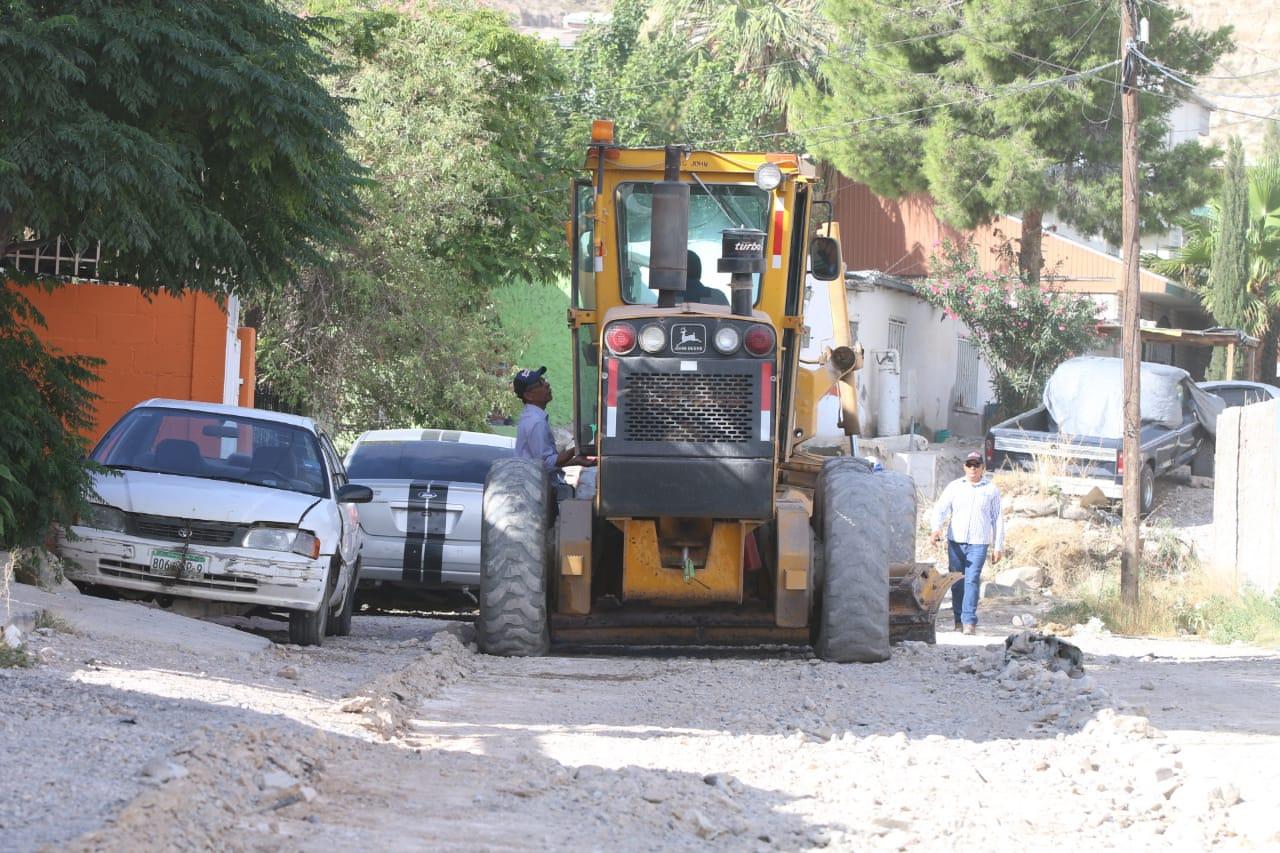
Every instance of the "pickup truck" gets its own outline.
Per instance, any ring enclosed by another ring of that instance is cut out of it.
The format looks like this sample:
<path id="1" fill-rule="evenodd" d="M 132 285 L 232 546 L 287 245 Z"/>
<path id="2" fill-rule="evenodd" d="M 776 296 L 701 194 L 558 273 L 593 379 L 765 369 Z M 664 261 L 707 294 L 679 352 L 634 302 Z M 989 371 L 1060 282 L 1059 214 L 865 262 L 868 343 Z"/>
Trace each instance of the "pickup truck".
<path id="1" fill-rule="evenodd" d="M 1039 470 L 1067 494 L 1085 494 L 1096 488 L 1111 500 L 1121 498 L 1124 473 L 1122 453 L 1123 419 L 1123 366 L 1120 358 L 1082 357 L 1068 360 L 1058 367 L 1046 385 L 1043 405 L 994 426 L 988 432 L 984 448 L 989 470 L 1010 469 Z M 1140 511 L 1146 514 L 1154 504 L 1154 479 L 1190 462 L 1196 470 L 1211 466 L 1215 423 L 1224 401 L 1198 388 L 1185 371 L 1175 367 L 1144 362 L 1141 366 Z"/>

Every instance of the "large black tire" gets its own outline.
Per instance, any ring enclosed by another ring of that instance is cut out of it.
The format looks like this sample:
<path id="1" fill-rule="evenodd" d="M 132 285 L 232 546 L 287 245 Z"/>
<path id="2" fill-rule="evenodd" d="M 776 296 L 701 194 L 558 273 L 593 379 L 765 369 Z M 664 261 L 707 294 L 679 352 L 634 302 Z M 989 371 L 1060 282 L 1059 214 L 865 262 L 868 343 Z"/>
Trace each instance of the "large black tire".
<path id="1" fill-rule="evenodd" d="M 915 492 L 911 479 L 894 472 L 873 472 L 862 460 L 843 458 L 830 460 L 823 467 L 820 485 L 823 568 L 815 650 L 822 659 L 838 662 L 881 662 L 890 657 L 889 616 L 889 567 L 892 562 L 914 560 L 915 522 Z"/>
<path id="2" fill-rule="evenodd" d="M 480 650 L 489 654 L 504 656 L 533 656 L 545 654 L 550 646 L 547 600 L 548 563 L 547 534 L 550 523 L 550 497 L 547 479 L 540 466 L 527 459 L 506 459 L 494 463 L 486 479 L 484 493 L 477 639 Z"/>
<path id="3" fill-rule="evenodd" d="M 339 558 L 335 555 L 331 561 L 326 578 L 325 590 L 317 610 L 313 612 L 303 611 L 292 611 L 289 615 L 289 628 L 290 642 L 296 645 L 307 646 L 321 646 L 327 631 L 330 614 L 330 601 L 334 587 L 337 583 L 338 565 Z"/>
<path id="4" fill-rule="evenodd" d="M 348 586 L 339 609 L 331 616 L 327 630 L 328 634 L 341 637 L 350 636 L 352 621 L 352 617 L 356 595 L 360 565 L 359 558 L 356 559 Z"/>
<path id="5" fill-rule="evenodd" d="M 1139 485 L 1140 514 L 1145 516 L 1150 513 L 1154 506 L 1155 480 L 1154 468 L 1149 464 L 1144 464 L 1141 469 Z"/>

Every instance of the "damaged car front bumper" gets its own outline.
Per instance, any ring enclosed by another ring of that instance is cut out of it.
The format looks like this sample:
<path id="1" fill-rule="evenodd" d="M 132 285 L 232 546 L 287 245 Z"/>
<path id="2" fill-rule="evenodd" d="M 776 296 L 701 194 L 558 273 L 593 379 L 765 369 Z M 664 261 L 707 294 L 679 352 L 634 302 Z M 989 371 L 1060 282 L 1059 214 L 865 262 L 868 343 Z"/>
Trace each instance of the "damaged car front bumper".
<path id="1" fill-rule="evenodd" d="M 138 593 L 200 599 L 287 610 L 317 611 L 324 594 L 332 555 L 322 554 L 314 558 L 283 551 L 202 545 L 184 547 L 181 543 L 151 540 L 128 534 L 73 525 L 59 537 L 59 552 L 66 562 L 66 576 L 74 582 L 101 585 Z"/>

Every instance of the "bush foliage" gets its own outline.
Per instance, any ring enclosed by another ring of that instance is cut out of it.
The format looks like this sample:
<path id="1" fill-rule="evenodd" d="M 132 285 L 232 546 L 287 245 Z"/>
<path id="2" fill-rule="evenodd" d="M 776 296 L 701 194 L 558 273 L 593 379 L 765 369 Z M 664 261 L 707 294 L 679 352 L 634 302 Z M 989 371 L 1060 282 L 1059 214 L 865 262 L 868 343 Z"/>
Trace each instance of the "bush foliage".
<path id="1" fill-rule="evenodd" d="M 930 263 L 931 275 L 919 293 L 925 301 L 968 326 L 972 341 L 991 370 L 993 388 L 1002 411 L 1011 413 L 1035 407 L 1050 374 L 1061 362 L 1084 352 L 1097 344 L 1097 306 L 1087 297 L 1065 291 L 1044 280 L 1032 282 L 1014 273 L 983 271 L 973 245 L 947 241 Z"/>
<path id="2" fill-rule="evenodd" d="M 90 477 L 81 459 L 85 446 L 79 432 L 92 426 L 92 401 L 97 397 L 90 389 L 97 360 L 60 354 L 45 345 L 33 329 L 44 327 L 44 319 L 17 286 L 6 281 L 0 288 L 0 547 L 7 549 L 42 542 L 52 522 L 72 517 L 83 503 Z"/>

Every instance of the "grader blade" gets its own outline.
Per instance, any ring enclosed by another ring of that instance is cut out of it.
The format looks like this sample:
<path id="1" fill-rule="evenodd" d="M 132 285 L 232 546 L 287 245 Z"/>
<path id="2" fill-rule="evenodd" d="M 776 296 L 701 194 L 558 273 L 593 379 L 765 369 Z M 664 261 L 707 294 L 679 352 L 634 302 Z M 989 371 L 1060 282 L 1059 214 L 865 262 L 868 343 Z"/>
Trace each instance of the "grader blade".
<path id="1" fill-rule="evenodd" d="M 932 562 L 893 563 L 890 568 L 890 643 L 912 640 L 935 643 L 935 621 L 939 607 L 948 590 L 964 577 L 963 573 L 943 573 L 938 571 Z"/>

